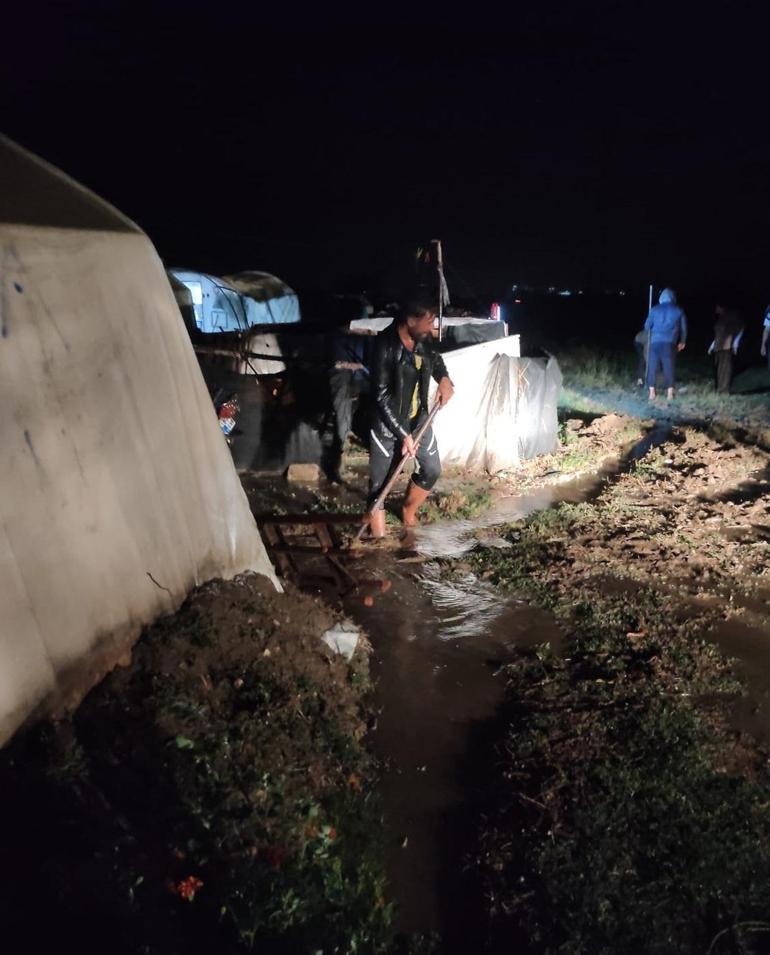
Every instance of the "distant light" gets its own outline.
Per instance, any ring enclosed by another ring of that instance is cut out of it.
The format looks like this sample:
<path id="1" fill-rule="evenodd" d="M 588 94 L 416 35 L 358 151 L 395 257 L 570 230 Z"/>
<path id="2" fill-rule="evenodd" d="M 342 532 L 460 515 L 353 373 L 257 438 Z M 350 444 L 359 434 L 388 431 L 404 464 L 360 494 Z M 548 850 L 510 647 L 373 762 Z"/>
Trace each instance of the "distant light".
<path id="1" fill-rule="evenodd" d="M 521 299 L 517 298 L 514 300 L 514 304 L 521 304 Z"/>
<path id="2" fill-rule="evenodd" d="M 624 290 L 620 290 L 619 294 L 620 296 L 624 296 L 626 295 L 626 291 Z"/>
<path id="3" fill-rule="evenodd" d="M 569 296 L 573 295 L 572 294 L 571 290 L 565 289 L 566 290 L 561 290 L 558 294 L 563 297 Z"/>

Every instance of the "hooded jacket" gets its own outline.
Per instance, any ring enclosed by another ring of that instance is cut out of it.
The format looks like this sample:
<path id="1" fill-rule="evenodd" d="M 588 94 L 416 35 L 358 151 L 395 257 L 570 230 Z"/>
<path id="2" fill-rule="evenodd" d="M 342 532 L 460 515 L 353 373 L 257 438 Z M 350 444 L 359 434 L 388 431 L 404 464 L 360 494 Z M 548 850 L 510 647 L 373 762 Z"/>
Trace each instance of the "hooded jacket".
<path id="1" fill-rule="evenodd" d="M 687 335 L 687 320 L 684 312 L 676 302 L 674 291 L 665 288 L 660 294 L 659 303 L 651 309 L 645 322 L 644 328 L 649 332 L 649 344 L 667 344 L 674 345 L 678 343 L 685 344 Z"/>

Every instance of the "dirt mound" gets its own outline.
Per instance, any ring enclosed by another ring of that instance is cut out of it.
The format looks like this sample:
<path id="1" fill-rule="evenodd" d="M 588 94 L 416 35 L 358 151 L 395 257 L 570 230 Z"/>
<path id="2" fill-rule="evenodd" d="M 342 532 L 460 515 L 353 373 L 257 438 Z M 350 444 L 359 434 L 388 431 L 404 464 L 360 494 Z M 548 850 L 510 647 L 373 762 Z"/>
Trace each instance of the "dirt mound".
<path id="1" fill-rule="evenodd" d="M 6 811 L 0 824 L 3 870 L 0 910 L 10 933 L 23 930 L 31 949 L 76 939 L 80 952 L 225 952 L 253 946 L 265 951 L 306 951 L 309 946 L 348 949 L 355 944 L 376 951 L 390 914 L 383 904 L 376 813 L 368 790 L 373 768 L 359 741 L 366 727 L 361 696 L 368 686 L 367 653 L 357 650 L 350 665 L 323 645 L 321 636 L 340 616 L 317 601 L 291 590 L 279 595 L 264 578 L 247 574 L 229 582 L 215 581 L 195 591 L 176 615 L 158 621 L 136 645 L 130 666 L 116 671 L 89 695 L 70 723 L 37 728 L 5 752 L 0 769 Z M 42 922 L 34 916 L 43 908 L 48 916 Z"/>
<path id="2" fill-rule="evenodd" d="M 611 413 L 599 417 L 595 419 L 583 430 L 583 434 L 591 434 L 597 436 L 608 436 L 622 430 L 626 429 L 633 420 L 627 416 Z"/>

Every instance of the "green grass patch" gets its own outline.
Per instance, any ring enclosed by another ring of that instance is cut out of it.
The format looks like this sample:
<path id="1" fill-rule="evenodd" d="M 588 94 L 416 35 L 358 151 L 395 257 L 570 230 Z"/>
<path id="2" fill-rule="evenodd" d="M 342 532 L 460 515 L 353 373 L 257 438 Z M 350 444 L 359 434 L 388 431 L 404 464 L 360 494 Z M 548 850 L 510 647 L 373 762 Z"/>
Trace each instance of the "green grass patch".
<path id="1" fill-rule="evenodd" d="M 565 382 L 570 385 L 595 388 L 604 388 L 627 387 L 631 381 L 635 379 L 635 353 L 632 347 L 628 353 L 606 352 L 592 348 L 578 347 L 556 353 Z"/>
<path id="2" fill-rule="evenodd" d="M 715 388 L 714 364 L 711 358 L 687 349 L 678 356 L 676 372 L 676 399 L 671 405 L 661 401 L 658 409 L 659 413 L 705 419 L 722 418 L 739 422 L 751 421 L 766 426 L 770 423 L 767 398 L 770 387 L 770 373 L 763 367 L 748 368 L 734 378 L 732 394 L 717 394 Z M 636 388 L 635 353 L 631 345 L 627 351 L 605 351 L 587 348 L 574 348 L 556 353 L 564 378 L 560 405 L 582 414 L 598 414 L 616 410 L 619 402 L 630 402 L 646 408 L 646 388 Z"/>
<path id="3" fill-rule="evenodd" d="M 462 482 L 447 490 L 436 491 L 428 499 L 421 511 L 422 520 L 430 522 L 439 520 L 456 519 L 472 520 L 488 508 L 492 501 L 492 496 L 488 488 L 469 482 Z"/>

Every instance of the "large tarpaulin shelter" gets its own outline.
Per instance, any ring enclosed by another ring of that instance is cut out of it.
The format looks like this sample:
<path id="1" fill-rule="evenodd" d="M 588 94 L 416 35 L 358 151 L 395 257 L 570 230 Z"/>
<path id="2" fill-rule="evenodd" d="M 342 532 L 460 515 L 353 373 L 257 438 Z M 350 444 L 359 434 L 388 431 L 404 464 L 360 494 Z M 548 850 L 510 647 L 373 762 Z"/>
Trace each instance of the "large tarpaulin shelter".
<path id="1" fill-rule="evenodd" d="M 194 585 L 251 569 L 275 579 L 232 462 L 166 274 L 150 241 L 133 222 L 55 169 L 0 136 L 0 482 L 0 744 L 31 714 L 71 704 L 127 651 L 144 626 L 162 614 L 175 611 Z"/>
<path id="2" fill-rule="evenodd" d="M 219 278 L 199 272 L 174 268 L 168 274 L 189 290 L 197 330 L 206 334 L 247 330 L 253 326 L 294 324 L 300 321 L 300 311 L 297 295 L 279 279 L 266 273 L 258 272 L 246 272 L 227 278 Z"/>
<path id="3" fill-rule="evenodd" d="M 443 357 L 455 387 L 455 397 L 436 417 L 434 427 L 442 463 L 476 471 L 499 472 L 521 460 L 552 452 L 558 447 L 557 403 L 563 377 L 555 358 L 527 358 L 518 356 L 519 346 L 518 335 L 507 338 L 446 352 Z"/>

